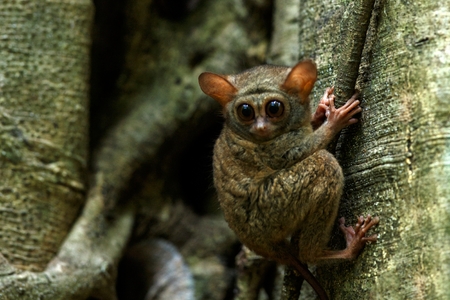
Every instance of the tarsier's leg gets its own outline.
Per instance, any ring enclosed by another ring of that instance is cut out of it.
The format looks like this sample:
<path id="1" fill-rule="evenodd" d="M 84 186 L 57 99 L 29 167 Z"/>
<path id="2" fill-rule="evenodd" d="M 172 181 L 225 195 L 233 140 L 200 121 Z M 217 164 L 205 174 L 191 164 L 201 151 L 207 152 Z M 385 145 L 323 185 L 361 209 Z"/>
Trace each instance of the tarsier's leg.
<path id="1" fill-rule="evenodd" d="M 284 241 L 292 234 L 300 230 L 302 235 L 311 242 L 306 248 L 313 251 L 324 248 L 328 242 L 330 233 L 337 216 L 337 212 L 344 182 L 342 171 L 337 161 L 331 154 L 324 150 L 320 150 L 289 168 L 279 171 L 270 178 L 266 179 L 265 183 L 261 188 L 260 193 L 265 195 L 259 199 L 258 207 L 271 207 L 260 211 L 268 213 L 260 218 L 265 222 L 265 240 L 260 242 L 272 243 Z M 270 257 L 274 255 L 262 254 Z"/>
<path id="2" fill-rule="evenodd" d="M 304 208 L 308 208 L 307 213 L 297 224 L 296 233 L 299 239 L 299 253 L 298 257 L 303 263 L 312 262 L 316 262 L 318 256 L 322 257 L 326 255 L 325 250 L 330 238 L 332 228 L 336 221 L 338 209 L 344 184 L 344 179 L 341 168 L 335 158 L 326 151 L 322 150 L 317 152 L 309 158 L 311 161 L 305 160 L 292 167 L 304 172 L 306 167 L 307 172 L 302 175 L 304 183 L 309 183 L 308 185 L 304 184 L 302 193 L 299 195 Z"/>
<path id="3" fill-rule="evenodd" d="M 349 226 L 345 226 L 345 218 L 339 219 L 340 230 L 344 233 L 347 245 L 346 249 L 342 250 L 325 250 L 330 237 L 330 232 L 335 221 L 336 213 L 329 208 L 323 208 L 322 205 L 326 205 L 333 206 L 336 210 L 341 196 L 339 191 L 336 190 L 340 187 L 329 183 L 332 174 L 324 172 L 320 180 L 324 183 L 318 183 L 317 190 L 323 190 L 321 204 L 316 207 L 303 221 L 299 227 L 299 259 L 303 262 L 310 262 L 317 263 L 322 261 L 339 260 L 350 260 L 356 258 L 363 248 L 366 243 L 370 241 L 376 241 L 376 235 L 366 237 L 366 234 L 369 229 L 378 223 L 378 217 L 373 218 L 369 215 L 365 218 L 359 217 L 355 227 Z M 326 220 L 329 211 L 328 220 Z M 329 159 L 335 160 L 333 157 Z M 316 194 L 314 197 L 320 196 Z"/>
<path id="4" fill-rule="evenodd" d="M 267 179 L 260 192 L 266 195 L 260 199 L 270 201 L 270 215 L 264 216 L 268 221 L 264 239 L 259 241 L 263 246 L 253 248 L 261 254 L 282 263 L 295 267 L 317 293 L 320 299 L 328 299 L 327 294 L 307 268 L 299 259 L 298 254 L 287 241 L 288 236 L 297 231 L 306 229 L 313 231 L 305 237 L 313 236 L 313 243 L 322 250 L 328 242 L 331 229 L 335 221 L 343 186 L 343 176 L 340 166 L 334 157 L 325 150 L 321 150 L 291 167 L 278 172 L 272 177 Z M 258 203 L 262 206 L 266 203 Z"/>
<path id="5" fill-rule="evenodd" d="M 326 250 L 332 228 L 335 223 L 344 181 L 341 169 L 335 158 L 325 150 L 321 150 L 289 168 L 281 171 L 267 181 L 262 192 L 268 193 L 265 198 L 271 206 L 270 215 L 265 216 L 271 228 L 266 231 L 266 243 L 282 242 L 288 235 L 298 231 L 299 237 L 299 253 L 298 258 L 303 262 L 317 262 L 323 260 L 338 260 L 355 258 L 363 248 L 366 242 L 376 240 L 375 236 L 365 237 L 366 232 L 373 226 L 378 223 L 378 218 L 359 218 L 358 223 L 355 227 L 345 227 L 343 218 L 341 221 L 341 229 L 345 235 L 348 247 L 344 250 L 338 251 Z M 263 254 L 281 262 L 292 259 L 274 251 L 270 251 Z M 264 250 L 271 249 L 265 245 Z"/>

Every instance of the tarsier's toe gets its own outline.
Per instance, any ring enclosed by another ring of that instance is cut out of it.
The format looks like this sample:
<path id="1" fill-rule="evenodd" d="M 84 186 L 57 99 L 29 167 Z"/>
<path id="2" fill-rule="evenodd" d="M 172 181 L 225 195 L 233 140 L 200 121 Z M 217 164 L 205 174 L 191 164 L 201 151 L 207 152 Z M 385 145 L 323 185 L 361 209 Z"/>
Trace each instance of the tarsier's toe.
<path id="1" fill-rule="evenodd" d="M 361 225 L 361 229 L 365 232 L 367 232 L 370 228 L 379 223 L 379 217 L 377 217 L 371 218 L 373 217 L 369 214 L 363 221 Z M 358 222 L 359 224 L 359 219 Z M 361 216 L 360 218 L 362 218 Z"/>
<path id="2" fill-rule="evenodd" d="M 356 234 L 355 229 L 353 226 L 346 226 L 345 223 L 345 218 L 343 217 L 342 216 L 339 220 L 339 228 L 343 234 L 344 234 L 347 241 L 353 240 Z"/>
<path id="3" fill-rule="evenodd" d="M 369 215 L 365 218 L 362 216 L 357 217 L 357 222 L 355 226 L 345 226 L 345 218 L 339 218 L 339 227 L 346 237 L 347 242 L 348 244 L 357 243 L 361 243 L 365 244 L 367 242 L 373 242 L 377 240 L 377 235 L 366 236 L 366 232 L 375 225 L 379 223 L 379 218 L 377 217 L 371 218 L 373 216 Z"/>
<path id="4" fill-rule="evenodd" d="M 362 237 L 362 239 L 361 240 L 365 242 L 376 242 L 378 237 L 377 234 L 372 235 L 367 237 Z"/>
<path id="5" fill-rule="evenodd" d="M 355 230 L 356 230 L 356 234 L 359 238 L 362 243 L 373 242 L 377 241 L 377 235 L 375 234 L 370 236 L 366 236 L 367 231 L 375 225 L 379 223 L 379 217 L 374 217 L 373 219 L 370 214 L 365 218 L 364 219 L 361 215 L 358 219 L 358 221 Z"/>
<path id="6" fill-rule="evenodd" d="M 328 107 L 331 97 L 334 101 L 335 98 L 335 95 L 333 94 L 334 90 L 334 87 L 327 87 L 320 101 L 321 104 L 325 104 Z"/>
<path id="7" fill-rule="evenodd" d="M 377 239 L 377 235 L 366 236 L 366 233 L 370 228 L 379 223 L 379 218 L 369 215 L 366 217 L 360 216 L 357 218 L 357 222 L 355 226 L 350 226 L 346 227 L 344 218 L 339 219 L 340 227 L 341 231 L 345 234 L 347 244 L 348 258 L 354 258 L 361 252 L 367 242 L 375 242 Z"/>

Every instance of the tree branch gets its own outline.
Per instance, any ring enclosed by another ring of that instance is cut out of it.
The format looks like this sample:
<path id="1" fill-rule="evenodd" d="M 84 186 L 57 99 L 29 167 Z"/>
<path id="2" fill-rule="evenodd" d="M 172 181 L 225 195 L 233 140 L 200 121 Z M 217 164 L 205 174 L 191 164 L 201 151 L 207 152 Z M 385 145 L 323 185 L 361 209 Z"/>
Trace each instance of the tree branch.
<path id="1" fill-rule="evenodd" d="M 343 105 L 354 93 L 356 81 L 358 77 L 363 49 L 365 45 L 367 32 L 371 18 L 375 0 L 357 0 L 350 3 L 344 13 L 340 29 L 340 39 L 342 42 L 340 46 L 339 63 L 337 69 L 337 73 L 335 85 L 336 104 L 339 106 Z"/>
<path id="2" fill-rule="evenodd" d="M 339 48 L 339 57 L 337 69 L 336 81 L 334 86 L 336 98 L 336 107 L 342 106 L 355 92 L 355 87 L 359 72 L 363 50 L 366 42 L 366 36 L 370 22 L 375 0 L 357 0 L 350 3 L 350 4 L 344 12 L 340 28 L 340 40 L 342 41 Z M 335 153 L 337 144 L 341 133 L 338 133 L 328 147 L 330 152 Z"/>

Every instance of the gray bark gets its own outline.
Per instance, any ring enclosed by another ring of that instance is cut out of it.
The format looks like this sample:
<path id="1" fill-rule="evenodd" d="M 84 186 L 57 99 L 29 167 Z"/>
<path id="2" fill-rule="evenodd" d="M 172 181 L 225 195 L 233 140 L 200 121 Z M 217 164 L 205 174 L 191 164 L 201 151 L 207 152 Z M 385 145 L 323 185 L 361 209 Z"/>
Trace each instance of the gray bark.
<path id="1" fill-rule="evenodd" d="M 341 215 L 354 222 L 356 216 L 368 213 L 379 216 L 381 221 L 376 231 L 379 236 L 378 242 L 367 247 L 356 262 L 343 265 L 329 266 L 319 266 L 317 275 L 333 299 L 406 299 L 449 299 L 449 232 L 448 211 L 450 194 L 448 185 L 450 172 L 448 167 L 449 135 L 448 113 L 450 106 L 448 82 L 450 66 L 448 58 L 448 49 L 450 34 L 442 22 L 449 13 L 448 8 L 429 1 L 420 1 L 408 4 L 398 1 L 380 1 L 376 5 L 364 52 L 357 86 L 361 89 L 363 110 L 361 122 L 342 133 L 338 143 L 337 156 L 343 167 L 346 178 L 346 189 L 341 206 Z M 338 2 L 308 1 L 301 10 L 301 35 L 300 52 L 315 57 L 320 69 L 316 95 L 320 95 L 325 87 L 337 83 L 341 60 L 340 43 L 341 21 L 344 15 L 352 12 L 353 6 Z M 338 236 L 334 240 L 335 245 L 342 238 Z"/>
<path id="2" fill-rule="evenodd" d="M 0 22 L 0 145 L 0 215 L 0 251 L 9 262 L 19 269 L 37 271 L 43 270 L 49 261 L 53 258 L 72 225 L 84 202 L 88 153 L 88 92 L 90 29 L 94 6 L 88 1 L 66 2 L 62 1 L 34 2 L 2 1 L 0 7 L 2 14 Z"/>

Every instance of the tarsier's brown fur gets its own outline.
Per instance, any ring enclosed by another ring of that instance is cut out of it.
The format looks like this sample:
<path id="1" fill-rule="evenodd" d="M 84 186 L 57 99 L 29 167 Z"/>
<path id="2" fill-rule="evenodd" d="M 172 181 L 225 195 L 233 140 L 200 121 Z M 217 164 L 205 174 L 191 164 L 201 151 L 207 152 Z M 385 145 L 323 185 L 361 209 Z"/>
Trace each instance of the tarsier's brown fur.
<path id="1" fill-rule="evenodd" d="M 213 161 L 214 171 L 214 181 L 220 203 L 229 226 L 233 229 L 243 244 L 257 253 L 281 263 L 293 265 L 298 269 L 304 268 L 301 263 L 317 263 L 323 261 L 355 258 L 368 241 L 376 241 L 376 236 L 365 237 L 365 232 L 378 222 L 378 218 L 359 218 L 355 227 L 346 227 L 342 218 L 339 225 L 346 236 L 347 246 L 346 250 L 332 251 L 326 249 L 332 227 L 336 219 L 344 182 L 342 171 L 335 157 L 324 149 L 341 129 L 358 121 L 353 116 L 361 111 L 355 95 L 343 106 L 337 110 L 334 106 L 333 88 L 327 89 L 314 115 L 310 111 L 309 96 L 317 76 L 316 66 L 311 60 L 304 60 L 292 68 L 267 65 L 257 67 L 236 75 L 200 74 L 199 81 L 202 90 L 223 105 L 225 125 L 215 145 Z M 288 240 L 293 233 L 299 234 L 299 252 L 294 251 Z M 311 283 L 323 300 L 327 297 L 316 281 Z M 305 270 L 300 270 L 308 281 L 312 280 Z"/>

